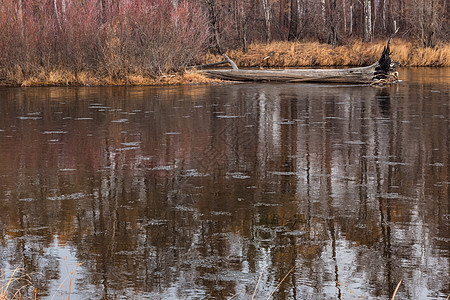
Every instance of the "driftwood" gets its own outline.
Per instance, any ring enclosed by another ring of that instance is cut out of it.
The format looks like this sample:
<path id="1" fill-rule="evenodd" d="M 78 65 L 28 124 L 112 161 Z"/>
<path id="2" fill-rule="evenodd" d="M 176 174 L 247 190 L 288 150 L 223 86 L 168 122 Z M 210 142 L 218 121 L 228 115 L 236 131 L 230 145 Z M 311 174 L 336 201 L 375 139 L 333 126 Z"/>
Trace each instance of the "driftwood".
<path id="1" fill-rule="evenodd" d="M 281 69 L 259 70 L 246 70 L 238 69 L 235 63 L 232 70 L 209 70 L 204 72 L 210 77 L 235 81 L 252 81 L 275 82 L 318 82 L 341 83 L 363 83 L 375 85 L 381 85 L 397 82 L 397 74 L 396 69 L 398 66 L 398 62 L 392 64 L 390 56 L 390 44 L 393 34 L 389 39 L 387 45 L 384 49 L 380 59 L 375 63 L 369 66 L 364 67 L 341 69 Z"/>
<path id="2" fill-rule="evenodd" d="M 207 68 L 215 66 L 217 66 L 225 64 L 230 64 L 233 70 L 238 70 L 238 68 L 234 61 L 233 61 L 225 54 L 223 54 L 225 60 L 219 62 L 207 64 L 198 65 L 189 67 L 189 68 L 193 68 L 200 69 Z"/>

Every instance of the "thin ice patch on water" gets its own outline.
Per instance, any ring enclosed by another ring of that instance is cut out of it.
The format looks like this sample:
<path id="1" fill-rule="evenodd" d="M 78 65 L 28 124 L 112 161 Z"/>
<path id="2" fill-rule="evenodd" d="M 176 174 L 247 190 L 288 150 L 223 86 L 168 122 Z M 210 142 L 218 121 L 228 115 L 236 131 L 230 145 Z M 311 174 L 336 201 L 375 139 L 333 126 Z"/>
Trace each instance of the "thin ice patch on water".
<path id="1" fill-rule="evenodd" d="M 59 130 L 61 131 L 55 130 L 57 131 L 45 131 L 41 134 L 47 135 L 52 134 L 66 134 L 69 132 L 67 131 L 63 131 Z"/>
<path id="2" fill-rule="evenodd" d="M 229 177 L 236 179 L 246 179 L 251 178 L 250 176 L 243 174 L 245 173 L 239 172 L 228 172 L 226 175 Z"/>
<path id="3" fill-rule="evenodd" d="M 253 205 L 253 206 L 258 207 L 277 207 L 282 206 L 281 204 L 273 203 L 258 202 L 254 204 Z"/>
<path id="4" fill-rule="evenodd" d="M 270 171 L 269 173 L 273 175 L 284 176 L 294 176 L 299 175 L 298 173 L 294 172 L 290 172 L 274 171 Z"/>
<path id="5" fill-rule="evenodd" d="M 357 145 L 364 145 L 367 143 L 359 140 L 354 140 L 352 141 L 344 141 L 344 144 Z"/>
<path id="6" fill-rule="evenodd" d="M 41 120 L 42 118 L 43 117 L 33 116 L 18 116 L 17 119 L 22 120 Z"/>
<path id="7" fill-rule="evenodd" d="M 173 165 L 169 165 L 165 166 L 157 166 L 153 168 L 149 169 L 151 170 L 156 171 L 168 171 L 176 169 L 177 167 Z"/>
<path id="8" fill-rule="evenodd" d="M 399 199 L 401 198 L 399 194 L 397 193 L 383 193 L 378 195 L 381 196 L 379 197 L 386 199 Z"/>
<path id="9" fill-rule="evenodd" d="M 242 116 L 232 115 L 218 115 L 215 117 L 223 119 L 232 119 L 239 118 Z"/>
<path id="10" fill-rule="evenodd" d="M 335 176 L 333 177 L 337 180 L 346 181 L 357 181 L 358 179 L 358 178 L 350 176 Z"/>
<path id="11" fill-rule="evenodd" d="M 137 155 L 136 160 L 146 161 L 150 161 L 152 158 L 152 156 L 138 156 Z"/>
<path id="12" fill-rule="evenodd" d="M 80 199 L 86 197 L 86 194 L 79 192 L 80 193 L 75 193 L 63 195 L 57 196 L 49 197 L 46 199 L 53 201 L 70 200 L 75 200 Z"/>
<path id="13" fill-rule="evenodd" d="M 289 121 L 285 120 L 287 121 L 280 121 L 274 122 L 274 124 L 279 125 L 291 125 L 295 124 L 295 121 Z"/>
<path id="14" fill-rule="evenodd" d="M 232 216 L 232 213 L 223 211 L 211 211 L 210 213 L 211 215 L 220 216 Z"/>
<path id="15" fill-rule="evenodd" d="M 153 220 L 149 220 L 144 226 L 148 226 L 146 227 L 153 226 L 160 226 L 167 225 L 167 222 L 169 221 L 162 219 L 151 219 Z"/>
<path id="16" fill-rule="evenodd" d="M 190 170 L 185 170 L 183 174 L 180 176 L 185 177 L 205 177 L 210 175 L 207 173 L 201 173 L 196 169 L 188 169 Z"/>
<path id="17" fill-rule="evenodd" d="M 283 235 L 292 236 L 300 236 L 305 235 L 306 232 L 301 230 L 294 230 L 292 231 L 284 232 Z"/>
<path id="18" fill-rule="evenodd" d="M 385 164 L 391 166 L 404 166 L 408 165 L 406 163 L 398 162 L 381 162 L 381 164 Z"/>
<path id="19" fill-rule="evenodd" d="M 323 118 L 327 120 L 329 119 L 334 120 L 334 119 L 341 120 L 346 120 L 345 118 L 336 116 L 328 116 Z"/>
<path id="20" fill-rule="evenodd" d="M 99 105 L 92 105 L 87 108 L 91 109 L 95 109 L 104 110 L 111 108 L 110 107 Z"/>
<path id="21" fill-rule="evenodd" d="M 141 148 L 137 147 L 125 147 L 123 148 L 117 148 L 116 151 L 124 151 L 137 150 Z"/>
<path id="22" fill-rule="evenodd" d="M 25 202 L 29 202 L 34 201 L 34 198 L 20 198 L 19 201 Z"/>
<path id="23" fill-rule="evenodd" d="M 39 227 L 32 227 L 24 229 L 12 229 L 8 231 L 13 232 L 28 232 L 26 233 L 36 232 L 44 230 L 46 230 L 50 227 L 46 226 L 41 226 Z M 29 240 L 29 235 L 27 235 L 22 238 Z"/>
<path id="24" fill-rule="evenodd" d="M 122 251 L 118 251 L 113 254 L 116 255 L 131 256 L 136 255 L 137 251 L 132 251 L 120 250 Z"/>
<path id="25" fill-rule="evenodd" d="M 187 212 L 193 212 L 196 210 L 194 209 L 195 208 L 184 206 L 179 205 L 173 208 L 176 210 Z"/>
<path id="26" fill-rule="evenodd" d="M 128 119 L 127 119 L 123 118 L 125 119 L 121 119 L 110 121 L 113 123 L 123 123 L 128 122 Z"/>
<path id="27" fill-rule="evenodd" d="M 121 145 L 129 147 L 136 146 L 140 145 L 142 143 L 138 141 L 136 142 L 127 142 L 121 143 Z"/>

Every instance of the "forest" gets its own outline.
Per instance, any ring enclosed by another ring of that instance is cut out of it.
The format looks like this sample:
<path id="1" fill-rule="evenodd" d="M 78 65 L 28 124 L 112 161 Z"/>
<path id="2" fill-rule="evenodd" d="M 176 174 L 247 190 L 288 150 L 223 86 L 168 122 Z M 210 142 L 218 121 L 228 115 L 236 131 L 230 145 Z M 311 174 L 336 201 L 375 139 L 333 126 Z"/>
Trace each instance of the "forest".
<path id="1" fill-rule="evenodd" d="M 450 64 L 448 4 L 445 0 L 253 0 L 96 0 L 0 0 L 0 83 L 20 84 L 28 80 L 36 82 L 43 81 L 88 82 L 90 77 L 109 78 L 112 82 L 116 79 L 136 77 L 156 78 L 174 72 L 182 71 L 205 60 L 205 55 L 220 54 L 226 51 L 239 50 L 244 54 L 257 45 L 267 46 L 282 42 L 288 45 L 311 42 L 327 45 L 327 49 L 358 43 L 370 44 L 387 38 L 399 28 L 396 38 L 406 41 L 409 48 L 432 49 L 445 49 L 437 54 L 444 65 Z M 331 62 L 327 65 L 337 65 Z"/>

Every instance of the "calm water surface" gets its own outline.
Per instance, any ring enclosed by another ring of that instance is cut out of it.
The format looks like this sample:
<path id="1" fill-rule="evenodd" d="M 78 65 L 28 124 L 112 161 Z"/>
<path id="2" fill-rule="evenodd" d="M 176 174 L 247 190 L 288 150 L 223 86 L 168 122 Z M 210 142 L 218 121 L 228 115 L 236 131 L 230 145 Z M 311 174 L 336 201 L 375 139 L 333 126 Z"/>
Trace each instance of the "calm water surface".
<path id="1" fill-rule="evenodd" d="M 396 299 L 445 299 L 450 292 L 450 123 L 450 69 L 401 69 L 401 84 L 383 88 L 310 84 L 241 84 L 221 86 L 176 87 L 4 88 L 0 91 L 0 267 L 6 277 L 17 267 L 22 268 L 43 299 L 110 299 L 230 299 L 266 299 L 273 292 L 273 299 L 386 299 L 392 295 L 398 282 L 403 279 Z"/>

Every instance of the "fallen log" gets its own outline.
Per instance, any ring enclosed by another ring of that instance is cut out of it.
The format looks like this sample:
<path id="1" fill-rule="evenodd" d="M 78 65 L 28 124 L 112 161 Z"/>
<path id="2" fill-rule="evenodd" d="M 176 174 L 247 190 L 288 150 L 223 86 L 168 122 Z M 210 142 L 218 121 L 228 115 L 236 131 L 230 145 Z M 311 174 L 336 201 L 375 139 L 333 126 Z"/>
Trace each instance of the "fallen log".
<path id="1" fill-rule="evenodd" d="M 231 70 L 211 70 L 205 71 L 206 75 L 215 78 L 234 81 L 249 81 L 272 82 L 315 82 L 338 83 L 362 83 L 376 85 L 383 85 L 397 82 L 397 74 L 396 70 L 398 63 L 391 63 L 390 43 L 393 36 L 391 36 L 379 60 L 373 64 L 368 66 L 362 67 L 342 69 L 277 69 L 255 70 L 248 69 L 244 70 L 235 67 Z"/>
<path id="2" fill-rule="evenodd" d="M 205 64 L 193 66 L 187 67 L 190 68 L 201 69 L 210 67 L 217 66 L 225 64 L 230 64 L 233 70 L 237 70 L 238 68 L 234 61 L 233 61 L 225 54 L 223 54 L 225 60 L 218 62 L 207 64 Z"/>

